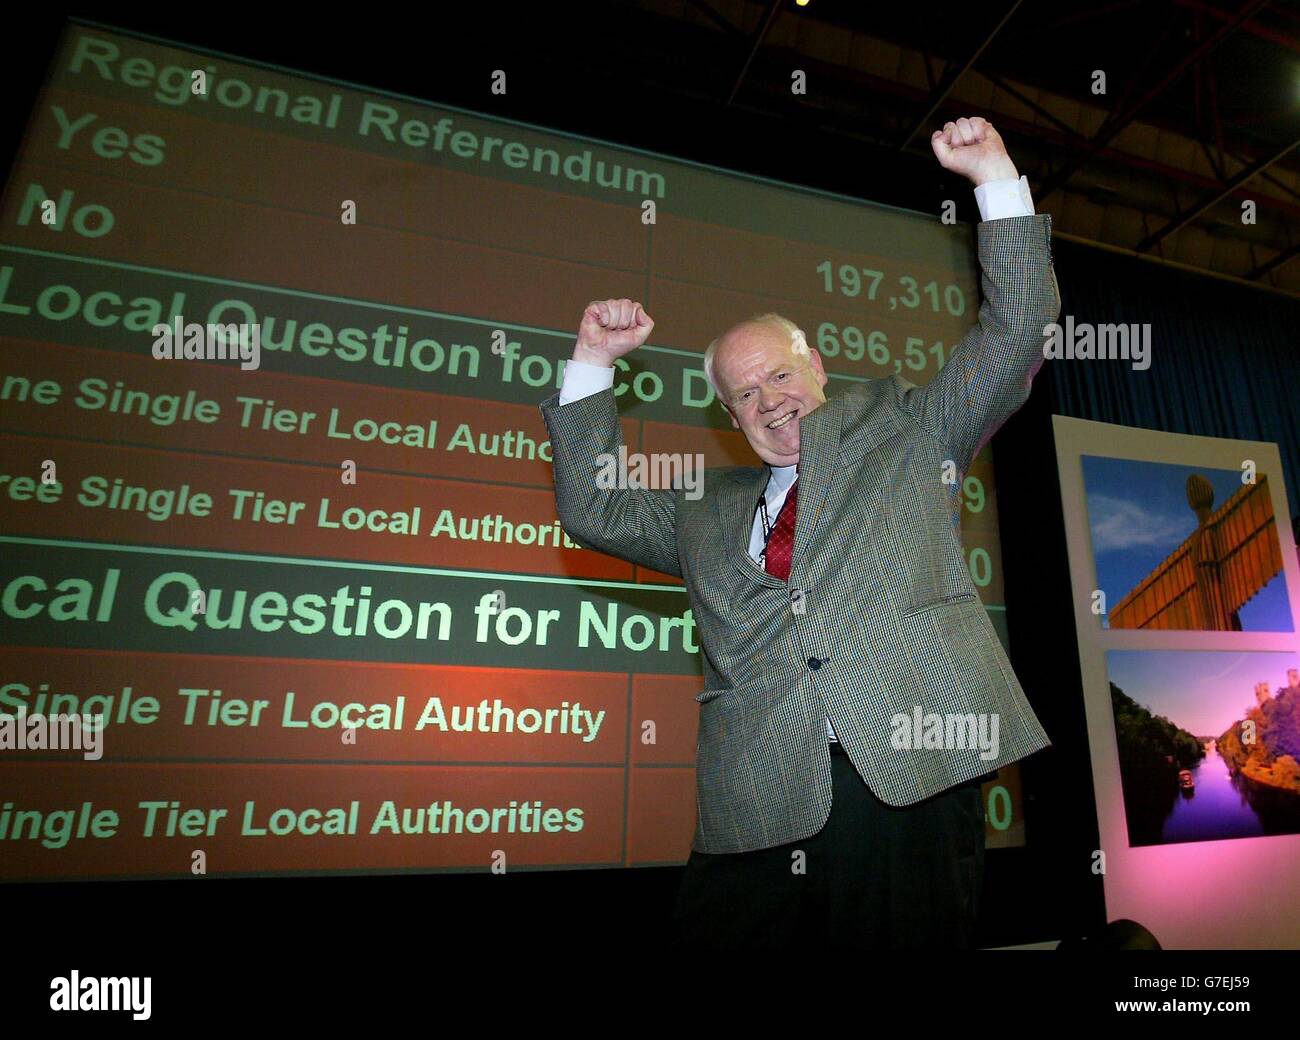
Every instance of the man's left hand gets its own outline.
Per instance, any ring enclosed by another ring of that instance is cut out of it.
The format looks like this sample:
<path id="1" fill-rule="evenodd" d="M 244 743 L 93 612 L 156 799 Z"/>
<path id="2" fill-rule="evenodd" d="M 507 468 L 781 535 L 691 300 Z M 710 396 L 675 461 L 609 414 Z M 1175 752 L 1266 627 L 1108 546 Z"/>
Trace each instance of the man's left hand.
<path id="1" fill-rule="evenodd" d="M 946 169 L 966 177 L 977 187 L 989 181 L 1003 179 L 1019 179 L 1019 173 L 1008 155 L 1003 140 L 991 124 L 981 117 L 963 118 L 946 123 L 942 130 L 934 132 L 931 138 L 932 147 L 939 162 Z"/>

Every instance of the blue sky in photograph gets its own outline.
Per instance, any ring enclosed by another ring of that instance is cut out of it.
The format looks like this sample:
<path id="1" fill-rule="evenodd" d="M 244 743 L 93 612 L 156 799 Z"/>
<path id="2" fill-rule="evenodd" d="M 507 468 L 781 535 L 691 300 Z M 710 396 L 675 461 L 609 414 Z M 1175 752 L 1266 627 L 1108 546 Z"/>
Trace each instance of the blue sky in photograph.
<path id="1" fill-rule="evenodd" d="M 1188 537 L 1196 527 L 1196 517 L 1186 502 L 1186 480 L 1193 472 L 1204 476 L 1215 489 L 1213 508 L 1217 508 L 1241 487 L 1241 471 L 1084 455 L 1082 459 L 1089 525 L 1099 587 L 1106 593 L 1108 607 L 1113 607 Z M 1283 571 L 1279 573 L 1239 611 L 1244 631 L 1294 631 Z"/>
<path id="2" fill-rule="evenodd" d="M 1108 676 L 1126 695 L 1156 715 L 1161 715 L 1197 736 L 1218 736 L 1257 703 L 1254 693 L 1256 682 L 1268 681 L 1271 694 L 1287 684 L 1287 668 L 1300 668 L 1300 654 L 1279 652 L 1113 651 L 1106 651 Z"/>

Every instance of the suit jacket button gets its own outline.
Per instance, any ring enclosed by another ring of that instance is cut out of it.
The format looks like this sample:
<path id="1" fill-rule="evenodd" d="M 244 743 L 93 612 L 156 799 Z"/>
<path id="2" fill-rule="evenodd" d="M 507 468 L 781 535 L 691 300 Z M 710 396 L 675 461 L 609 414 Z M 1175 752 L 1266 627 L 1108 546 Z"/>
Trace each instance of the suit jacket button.
<path id="1" fill-rule="evenodd" d="M 807 664 L 810 669 L 815 670 L 819 669 L 822 663 L 820 659 L 816 657 L 812 657 L 808 659 Z"/>

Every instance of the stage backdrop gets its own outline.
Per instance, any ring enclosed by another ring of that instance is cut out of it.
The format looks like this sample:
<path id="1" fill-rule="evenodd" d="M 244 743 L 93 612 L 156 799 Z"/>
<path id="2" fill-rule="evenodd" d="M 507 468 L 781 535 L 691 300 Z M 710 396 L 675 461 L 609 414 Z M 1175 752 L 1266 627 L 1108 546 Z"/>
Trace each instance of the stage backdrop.
<path id="1" fill-rule="evenodd" d="M 756 461 L 709 391 L 698 363 L 704 346 L 732 321 L 775 309 L 799 322 L 831 372 L 830 392 L 896 371 L 927 382 L 978 313 L 971 227 L 906 212 L 94 28 L 73 25 L 65 36 L 4 193 L 0 272 L 0 609 L 3 620 L 0 709 L 10 713 L 89 712 L 106 716 L 102 759 L 30 748 L 0 753 L 0 875 L 7 879 L 516 868 L 664 865 L 684 861 L 692 832 L 699 659 L 694 624 L 679 582 L 575 545 L 560 532 L 551 489 L 550 446 L 536 405 L 557 388 L 586 302 L 623 295 L 641 301 L 657 322 L 652 341 L 618 372 L 617 391 L 630 450 L 704 456 L 710 466 Z M 993 473 L 987 450 L 964 482 L 964 529 L 971 574 L 1000 632 L 1005 630 Z M 256 324 L 261 364 L 155 358 L 155 324 Z M 1010 768 L 987 786 L 990 845 L 1023 842 L 1019 773 Z M 483 108 L 501 84 L 485 69 Z"/>

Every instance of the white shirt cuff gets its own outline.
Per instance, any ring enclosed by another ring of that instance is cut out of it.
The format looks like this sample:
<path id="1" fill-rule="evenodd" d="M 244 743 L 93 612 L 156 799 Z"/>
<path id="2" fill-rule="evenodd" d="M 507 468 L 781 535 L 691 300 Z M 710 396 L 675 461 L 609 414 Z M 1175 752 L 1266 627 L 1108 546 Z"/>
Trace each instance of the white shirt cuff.
<path id="1" fill-rule="evenodd" d="M 1018 180 L 1009 178 L 990 181 L 978 186 L 974 190 L 982 221 L 994 220 L 1009 217 L 1031 215 L 1035 213 L 1026 175 L 1022 175 Z"/>
<path id="2" fill-rule="evenodd" d="M 566 363 L 559 399 L 560 406 L 565 405 L 610 388 L 614 382 L 614 368 L 594 365 L 571 359 Z"/>

